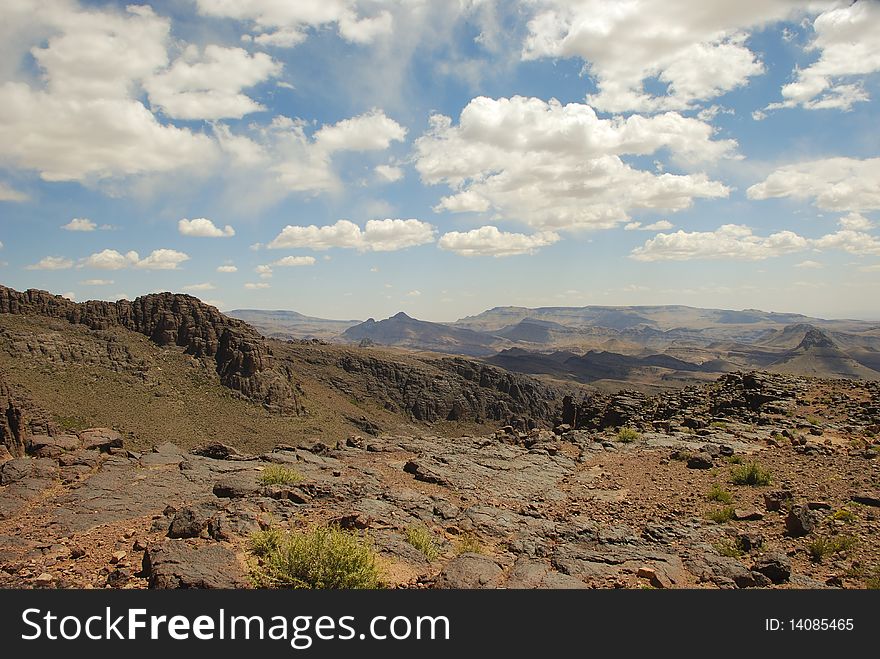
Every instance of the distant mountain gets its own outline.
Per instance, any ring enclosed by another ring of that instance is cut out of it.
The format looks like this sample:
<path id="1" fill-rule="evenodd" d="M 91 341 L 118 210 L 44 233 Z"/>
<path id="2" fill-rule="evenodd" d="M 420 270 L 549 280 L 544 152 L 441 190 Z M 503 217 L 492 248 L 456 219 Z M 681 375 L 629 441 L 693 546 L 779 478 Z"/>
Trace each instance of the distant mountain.
<path id="1" fill-rule="evenodd" d="M 443 324 L 423 321 L 412 318 L 403 312 L 378 322 L 371 318 L 362 323 L 346 329 L 341 335 L 342 340 L 354 342 L 368 339 L 378 344 L 447 353 L 474 356 L 484 356 L 493 354 L 507 343 L 505 339 L 490 334 Z"/>
<path id="2" fill-rule="evenodd" d="M 872 380 L 880 379 L 880 373 L 860 363 L 837 346 L 829 335 L 810 325 L 797 346 L 783 355 L 780 359 L 770 365 L 767 370 L 775 372 L 822 377 L 853 378 Z"/>
<path id="3" fill-rule="evenodd" d="M 317 338 L 328 340 L 338 335 L 347 329 L 361 322 L 357 320 L 331 320 L 303 315 L 295 311 L 278 310 L 237 309 L 226 313 L 227 315 L 247 322 L 267 337 L 281 339 Z"/>

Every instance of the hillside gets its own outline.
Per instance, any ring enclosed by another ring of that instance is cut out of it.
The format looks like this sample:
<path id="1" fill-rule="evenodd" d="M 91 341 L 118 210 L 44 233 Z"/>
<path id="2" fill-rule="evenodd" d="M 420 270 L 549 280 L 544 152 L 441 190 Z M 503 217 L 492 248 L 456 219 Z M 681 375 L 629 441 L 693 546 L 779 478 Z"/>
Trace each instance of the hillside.
<path id="1" fill-rule="evenodd" d="M 340 334 L 349 328 L 362 322 L 358 320 L 331 320 L 303 315 L 295 311 L 275 310 L 236 309 L 226 312 L 226 315 L 247 322 L 266 337 L 280 339 L 310 339 L 314 338 L 328 340 Z"/>

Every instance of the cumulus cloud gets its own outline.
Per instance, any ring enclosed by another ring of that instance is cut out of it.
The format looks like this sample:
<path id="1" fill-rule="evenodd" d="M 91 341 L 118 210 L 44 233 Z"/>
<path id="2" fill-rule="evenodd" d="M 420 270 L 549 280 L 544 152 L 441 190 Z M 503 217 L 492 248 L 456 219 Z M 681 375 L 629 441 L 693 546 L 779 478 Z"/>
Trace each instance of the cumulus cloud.
<path id="1" fill-rule="evenodd" d="M 395 182 L 399 180 L 403 177 L 404 173 L 400 167 L 389 165 L 383 165 L 375 166 L 374 170 L 381 180 L 389 182 Z"/>
<path id="2" fill-rule="evenodd" d="M 248 290 L 255 290 L 266 289 L 270 288 L 270 284 L 266 282 L 249 282 L 244 284 L 244 288 Z"/>
<path id="3" fill-rule="evenodd" d="M 23 3 L 24 30 L 46 34 L 40 44 L 29 51 L 43 79 L 33 84 L 12 80 L 0 84 L 0 159 L 19 167 L 36 171 L 47 181 L 88 181 L 170 171 L 184 166 L 203 165 L 215 157 L 215 145 L 207 135 L 159 122 L 138 98 L 138 84 L 166 66 L 171 22 L 156 15 L 150 7 L 131 5 L 123 12 L 112 9 L 84 11 L 73 3 Z M 24 50 L 13 55 L 21 58 L 29 54 Z"/>
<path id="4" fill-rule="evenodd" d="M 861 0 L 844 6 L 838 6 L 819 15 L 813 23 L 814 37 L 804 50 L 811 53 L 818 53 L 818 59 L 803 69 L 797 70 L 794 81 L 783 86 L 781 90 L 784 101 L 769 104 L 768 110 L 798 106 L 808 109 L 832 109 L 849 110 L 855 103 L 868 101 L 869 97 L 859 80 L 853 80 L 880 71 L 880 4 L 872 0 Z"/>
<path id="5" fill-rule="evenodd" d="M 187 219 L 185 218 L 178 221 L 178 229 L 180 234 L 188 236 L 201 237 L 230 237 L 235 235 L 234 227 L 227 225 L 222 229 L 215 225 L 211 220 L 205 218 Z"/>
<path id="6" fill-rule="evenodd" d="M 286 256 L 272 263 L 273 266 L 288 267 L 297 267 L 314 265 L 316 262 L 316 258 L 309 256 Z"/>
<path id="7" fill-rule="evenodd" d="M 392 251 L 433 242 L 435 234 L 434 226 L 416 219 L 384 219 L 368 221 L 363 229 L 348 220 L 340 220 L 332 225 L 286 226 L 268 245 L 269 249 L 290 248 L 308 248 L 316 250 L 323 250 L 333 248 L 349 248 L 361 251 Z"/>
<path id="8" fill-rule="evenodd" d="M 272 277 L 273 273 L 271 265 L 266 264 L 262 265 L 259 265 L 254 268 L 254 272 L 258 274 L 261 279 L 268 279 Z"/>
<path id="9" fill-rule="evenodd" d="M 623 155 L 648 155 L 665 148 L 679 161 L 697 163 L 735 155 L 736 142 L 729 140 L 713 140 L 713 129 L 706 123 L 671 112 L 649 118 L 636 115 L 625 118 L 601 119 L 589 105 L 519 97 L 492 99 L 478 96 L 463 109 L 457 126 L 448 116 L 432 115 L 428 132 L 415 141 L 416 167 L 424 183 L 448 185 L 454 192 L 440 201 L 435 211 L 466 212 L 497 211 L 502 217 L 521 220 L 540 230 L 608 228 L 629 219 L 629 212 L 636 209 L 681 210 L 690 206 L 695 198 L 727 197 L 729 189 L 702 173 L 679 175 L 639 170 L 621 160 Z"/>
<path id="10" fill-rule="evenodd" d="M 265 109 L 262 105 L 243 93 L 243 89 L 251 87 L 279 74 L 283 66 L 264 53 L 250 54 L 242 48 L 230 48 L 213 45 L 207 45 L 202 53 L 196 45 L 190 45 L 183 52 L 168 68 L 148 78 L 144 83 L 152 105 L 159 108 L 169 117 L 188 120 L 214 120 L 224 118 L 240 118 L 247 114 Z"/>
<path id="11" fill-rule="evenodd" d="M 418 290 L 410 290 L 404 295 L 407 297 L 419 297 L 423 294 Z"/>
<path id="12" fill-rule="evenodd" d="M 68 231 L 85 232 L 89 232 L 94 231 L 97 227 L 96 223 L 86 218 L 75 218 L 60 228 Z"/>
<path id="13" fill-rule="evenodd" d="M 585 69 L 596 81 L 598 93 L 587 97 L 590 103 L 605 112 L 649 112 L 686 109 L 746 84 L 750 78 L 764 72 L 763 65 L 747 44 L 748 30 L 800 14 L 809 6 L 832 6 L 832 2 L 793 2 L 789 0 L 749 0 L 733 3 L 707 3 L 701 0 L 669 0 L 661 3 L 645 0 L 612 3 L 604 0 L 529 0 L 534 9 L 522 53 L 523 59 L 576 57 L 585 61 Z M 662 93 L 651 93 L 644 87 L 647 80 L 655 80 L 666 88 Z"/>
<path id="14" fill-rule="evenodd" d="M 222 265 L 217 267 L 216 270 L 219 273 L 236 273 L 238 269 L 235 265 L 231 265 Z"/>
<path id="15" fill-rule="evenodd" d="M 74 264 L 72 260 L 64 257 L 46 256 L 37 263 L 26 266 L 26 270 L 59 270 L 72 268 Z"/>
<path id="16" fill-rule="evenodd" d="M 853 212 L 844 216 L 839 219 L 839 225 L 844 229 L 848 229 L 856 231 L 867 231 L 873 229 L 876 224 L 859 213 Z"/>
<path id="17" fill-rule="evenodd" d="M 625 230 L 630 231 L 636 230 L 649 231 L 659 231 L 668 230 L 674 228 L 673 224 L 667 220 L 661 220 L 644 226 L 641 222 L 633 222 L 627 223 L 624 227 Z"/>
<path id="18" fill-rule="evenodd" d="M 251 37 L 255 42 L 265 46 L 286 47 L 296 46 L 306 39 L 308 30 L 334 25 L 340 37 L 350 42 L 358 44 L 369 44 L 392 31 L 393 23 L 392 15 L 386 10 L 379 10 L 364 16 L 359 6 L 358 0 L 298 0 L 294 2 L 279 2 L 275 0 L 252 0 L 248 2 L 231 2 L 227 0 L 197 0 L 198 11 L 204 15 L 229 18 L 249 22 L 254 28 Z"/>
<path id="19" fill-rule="evenodd" d="M 80 260 L 78 267 L 108 270 L 118 270 L 131 267 L 135 268 L 153 270 L 170 270 L 177 269 L 179 265 L 191 258 L 186 254 L 176 250 L 163 248 L 152 251 L 148 256 L 142 259 L 136 251 L 129 251 L 124 254 L 116 250 L 110 249 L 105 249 Z"/>
<path id="20" fill-rule="evenodd" d="M 79 282 L 82 285 L 94 286 L 98 286 L 113 285 L 115 281 L 106 279 L 87 279 Z"/>
<path id="21" fill-rule="evenodd" d="M 747 188 L 748 199 L 761 200 L 772 198 L 789 197 L 799 199 L 813 199 L 816 206 L 824 210 L 835 211 L 858 211 L 880 209 L 880 158 L 860 159 L 837 157 L 786 165 L 774 171 L 764 181 Z"/>
<path id="22" fill-rule="evenodd" d="M 201 283 L 184 286 L 182 290 L 190 292 L 208 291 L 213 290 L 216 288 L 213 284 L 209 282 L 204 282 L 206 283 Z"/>
<path id="23" fill-rule="evenodd" d="M 340 121 L 335 124 L 324 126 L 315 133 L 314 140 L 318 148 L 328 153 L 345 150 L 352 151 L 364 151 L 383 150 L 389 147 L 392 141 L 403 141 L 407 132 L 405 128 L 392 119 L 388 118 L 380 109 L 374 109 L 367 113 Z"/>
<path id="24" fill-rule="evenodd" d="M 13 188 L 0 180 L 0 202 L 6 201 L 9 202 L 23 202 L 29 199 L 28 195 Z"/>
<path id="25" fill-rule="evenodd" d="M 449 232 L 443 235 L 438 242 L 438 247 L 445 250 L 454 252 L 463 256 L 490 256 L 499 257 L 534 253 L 537 249 L 555 243 L 560 239 L 558 234 L 551 232 L 543 232 L 530 235 L 503 232 L 494 226 L 485 226 L 465 232 Z"/>
<path id="26" fill-rule="evenodd" d="M 880 255 L 880 239 L 863 232 L 844 229 L 813 239 L 803 237 L 787 230 L 774 233 L 766 237 L 755 235 L 749 226 L 729 224 L 709 232 L 686 232 L 681 230 L 671 234 L 659 234 L 631 252 L 631 258 L 641 261 L 653 261 L 672 260 L 680 261 L 701 259 L 722 260 L 762 260 L 811 249 L 819 251 L 831 249 L 858 255 Z M 797 267 L 816 267 L 813 261 L 803 261 Z"/>

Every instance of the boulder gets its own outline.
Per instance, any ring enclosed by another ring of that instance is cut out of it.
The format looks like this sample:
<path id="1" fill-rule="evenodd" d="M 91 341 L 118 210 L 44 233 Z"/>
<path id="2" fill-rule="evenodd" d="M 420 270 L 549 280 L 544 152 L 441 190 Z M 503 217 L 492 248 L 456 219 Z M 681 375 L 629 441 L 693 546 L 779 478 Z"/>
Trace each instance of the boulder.
<path id="1" fill-rule="evenodd" d="M 442 570 L 437 582 L 438 588 L 457 589 L 469 589 L 492 588 L 496 587 L 500 584 L 503 572 L 502 568 L 492 559 L 484 555 L 473 553 L 463 553 L 446 564 Z"/>
<path id="2" fill-rule="evenodd" d="M 207 544 L 195 543 L 184 540 L 168 540 L 150 547 L 144 553 L 142 574 L 148 578 L 149 587 L 159 589 L 186 589 L 190 588 L 211 589 L 224 589 L 247 588 L 249 584 L 244 571 L 235 554 L 228 546 L 215 542 Z"/>
<path id="3" fill-rule="evenodd" d="M 780 584 L 789 581 L 791 574 L 791 563 L 789 559 L 784 553 L 774 552 L 763 555 L 759 558 L 752 567 L 752 570 L 760 573 L 766 576 L 775 584 Z"/>
<path id="4" fill-rule="evenodd" d="M 785 521 L 786 532 L 789 536 L 796 537 L 801 537 L 807 535 L 813 531 L 816 525 L 816 521 L 815 514 L 805 505 L 794 505 L 790 509 Z"/>
<path id="5" fill-rule="evenodd" d="M 114 430 L 107 428 L 93 428 L 82 431 L 79 435 L 80 441 L 83 449 L 88 450 L 97 450 L 103 452 L 110 452 L 110 448 L 123 448 L 123 440 L 121 434 Z"/>

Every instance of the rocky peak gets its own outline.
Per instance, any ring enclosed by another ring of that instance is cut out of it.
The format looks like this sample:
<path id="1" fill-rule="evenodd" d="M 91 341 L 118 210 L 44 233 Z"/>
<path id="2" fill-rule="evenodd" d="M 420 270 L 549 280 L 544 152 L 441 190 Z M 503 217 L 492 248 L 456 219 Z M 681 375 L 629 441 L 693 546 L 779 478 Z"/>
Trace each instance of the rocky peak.
<path id="1" fill-rule="evenodd" d="M 221 383 L 250 399 L 279 410 L 298 411 L 300 407 L 292 387 L 289 374 L 273 367 L 270 351 L 258 333 L 245 322 L 225 316 L 214 307 L 188 295 L 169 293 L 157 293 L 115 302 L 95 301 L 76 303 L 44 291 L 32 289 L 22 292 L 0 285 L 0 313 L 51 317 L 101 330 L 119 326 L 144 335 L 159 346 L 180 346 L 189 354 L 201 358 L 213 358 Z"/>
<path id="2" fill-rule="evenodd" d="M 826 334 L 817 328 L 812 326 L 807 326 L 808 328 L 802 340 L 795 350 L 802 351 L 814 348 L 832 348 L 836 347 L 831 338 Z"/>

